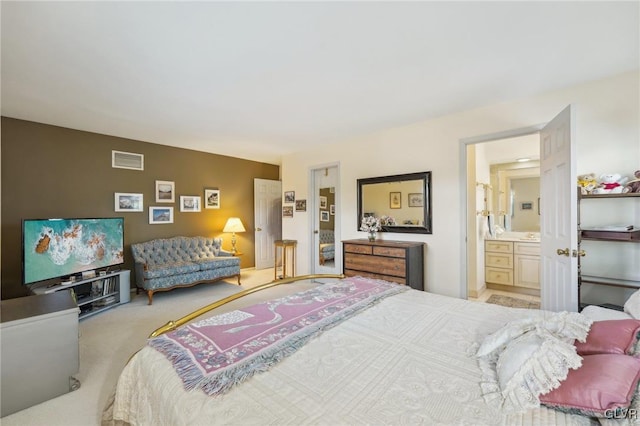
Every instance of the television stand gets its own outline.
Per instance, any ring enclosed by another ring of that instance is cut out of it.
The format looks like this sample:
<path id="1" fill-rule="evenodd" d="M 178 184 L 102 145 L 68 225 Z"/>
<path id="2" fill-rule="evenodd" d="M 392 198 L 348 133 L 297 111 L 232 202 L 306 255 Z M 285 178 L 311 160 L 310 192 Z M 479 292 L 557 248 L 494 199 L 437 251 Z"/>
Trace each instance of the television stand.
<path id="1" fill-rule="evenodd" d="M 119 305 L 130 301 L 130 270 L 118 270 L 106 273 L 106 274 L 84 279 L 80 279 L 73 281 L 66 281 L 59 283 L 31 287 L 31 292 L 36 295 L 47 294 L 69 289 L 74 297 L 80 310 L 79 319 L 83 319 Z"/>

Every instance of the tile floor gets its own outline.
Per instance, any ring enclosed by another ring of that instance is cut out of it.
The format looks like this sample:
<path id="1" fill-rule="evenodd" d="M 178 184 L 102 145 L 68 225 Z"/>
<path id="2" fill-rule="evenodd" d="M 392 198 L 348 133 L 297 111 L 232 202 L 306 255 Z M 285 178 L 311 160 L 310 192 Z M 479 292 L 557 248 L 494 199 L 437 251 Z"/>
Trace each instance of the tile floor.
<path id="1" fill-rule="evenodd" d="M 521 299 L 529 301 L 535 301 L 540 302 L 540 296 L 535 296 L 517 293 L 491 289 L 485 289 L 479 296 L 478 298 L 469 297 L 468 300 L 476 301 L 481 302 L 485 302 L 490 296 L 494 294 L 507 296 Z"/>

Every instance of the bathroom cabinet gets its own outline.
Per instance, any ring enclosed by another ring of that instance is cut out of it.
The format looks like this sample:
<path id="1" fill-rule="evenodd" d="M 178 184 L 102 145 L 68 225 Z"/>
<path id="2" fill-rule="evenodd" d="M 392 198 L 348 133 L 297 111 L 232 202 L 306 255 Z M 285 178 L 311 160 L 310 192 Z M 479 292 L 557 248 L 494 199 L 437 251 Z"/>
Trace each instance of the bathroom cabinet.
<path id="1" fill-rule="evenodd" d="M 536 241 L 485 240 L 485 282 L 487 283 L 526 288 L 539 290 L 540 286 L 540 282 L 539 278 L 540 272 L 540 243 Z"/>

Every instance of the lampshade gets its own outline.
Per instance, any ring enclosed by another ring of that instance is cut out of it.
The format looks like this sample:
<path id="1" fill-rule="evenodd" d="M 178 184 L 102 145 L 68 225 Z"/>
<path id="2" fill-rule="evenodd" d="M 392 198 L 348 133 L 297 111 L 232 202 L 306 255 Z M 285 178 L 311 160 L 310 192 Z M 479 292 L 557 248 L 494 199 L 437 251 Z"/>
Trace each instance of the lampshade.
<path id="1" fill-rule="evenodd" d="M 227 221 L 224 227 L 223 232 L 244 232 L 246 231 L 240 219 L 236 217 L 232 217 L 227 220 Z"/>

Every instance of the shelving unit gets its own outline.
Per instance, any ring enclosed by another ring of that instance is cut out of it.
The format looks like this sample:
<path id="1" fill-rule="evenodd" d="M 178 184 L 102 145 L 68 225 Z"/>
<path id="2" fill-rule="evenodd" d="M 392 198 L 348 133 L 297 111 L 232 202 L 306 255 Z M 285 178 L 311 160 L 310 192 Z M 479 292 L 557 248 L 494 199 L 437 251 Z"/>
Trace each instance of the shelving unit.
<path id="1" fill-rule="evenodd" d="M 35 295 L 54 293 L 63 290 L 70 289 L 75 299 L 80 310 L 79 319 L 83 319 L 119 305 L 130 301 L 130 270 L 120 270 L 103 275 L 62 284 L 50 285 L 32 288 L 31 290 Z"/>
<path id="2" fill-rule="evenodd" d="M 614 242 L 624 244 L 640 243 L 640 230 L 636 229 L 632 231 L 599 230 L 584 230 L 581 226 L 581 204 L 584 199 L 625 199 L 629 200 L 634 199 L 640 201 L 640 193 L 614 194 L 582 195 L 578 188 L 578 286 L 578 297 L 581 308 L 585 306 L 580 300 L 581 286 L 584 283 L 630 289 L 640 289 L 640 280 L 631 280 L 600 276 L 582 274 L 582 258 L 584 255 L 582 248 L 582 240 Z M 603 304 L 605 307 L 622 310 L 622 306 L 607 304 Z"/>

